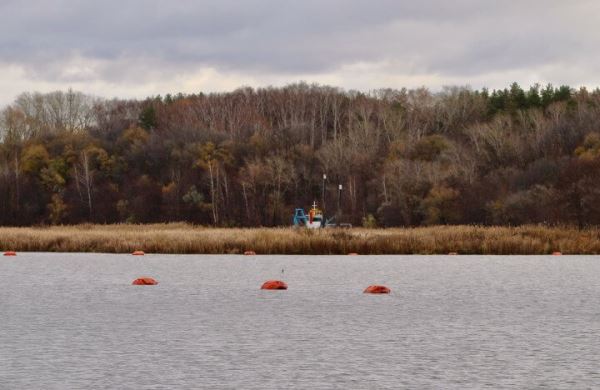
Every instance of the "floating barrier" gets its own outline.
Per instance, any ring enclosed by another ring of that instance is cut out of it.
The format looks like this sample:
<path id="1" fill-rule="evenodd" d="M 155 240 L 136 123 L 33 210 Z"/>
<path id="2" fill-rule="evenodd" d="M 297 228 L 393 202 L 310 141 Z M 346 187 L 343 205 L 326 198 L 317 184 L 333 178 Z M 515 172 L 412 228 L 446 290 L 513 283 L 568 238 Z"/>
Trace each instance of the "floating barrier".
<path id="1" fill-rule="evenodd" d="M 286 283 L 282 281 L 276 280 L 269 280 L 265 282 L 264 282 L 260 289 L 267 290 L 287 290 L 288 287 Z"/>
<path id="2" fill-rule="evenodd" d="M 364 293 L 373 294 L 389 294 L 391 291 L 388 287 L 380 285 L 371 285 L 364 290 Z"/>
<path id="3" fill-rule="evenodd" d="M 134 251 L 132 254 L 132 255 L 137 256 L 142 256 L 146 254 L 142 251 Z"/>
<path id="4" fill-rule="evenodd" d="M 244 254 L 246 256 L 253 256 L 257 254 L 255 252 L 250 250 L 251 251 L 245 251 Z"/>
<path id="5" fill-rule="evenodd" d="M 17 255 L 16 252 L 12 251 L 6 251 L 5 253 L 4 251 L 4 256 L 15 256 Z"/>
<path id="6" fill-rule="evenodd" d="M 144 277 L 136 279 L 132 282 L 132 285 L 157 285 L 158 283 L 156 280 L 150 277 Z"/>
<path id="7" fill-rule="evenodd" d="M 556 251 L 551 254 L 554 256 L 561 256 L 562 254 L 561 252 L 557 251 Z"/>

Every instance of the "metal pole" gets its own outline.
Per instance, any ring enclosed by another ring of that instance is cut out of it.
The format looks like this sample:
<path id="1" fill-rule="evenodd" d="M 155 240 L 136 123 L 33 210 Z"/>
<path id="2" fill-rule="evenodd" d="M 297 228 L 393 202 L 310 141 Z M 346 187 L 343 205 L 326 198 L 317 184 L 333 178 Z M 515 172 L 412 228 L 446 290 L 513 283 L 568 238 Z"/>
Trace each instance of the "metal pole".
<path id="1" fill-rule="evenodd" d="M 326 185 L 326 181 L 327 177 L 326 174 L 323 174 L 323 178 L 322 193 L 322 205 L 323 213 L 325 214 L 326 209 L 325 200 L 325 196 L 326 192 L 325 189 Z"/>
<path id="2" fill-rule="evenodd" d="M 343 187 L 342 184 L 339 184 L 338 189 L 338 214 L 341 218 L 341 203 L 342 191 Z M 340 222 L 338 219 L 337 223 L 339 224 Z"/>

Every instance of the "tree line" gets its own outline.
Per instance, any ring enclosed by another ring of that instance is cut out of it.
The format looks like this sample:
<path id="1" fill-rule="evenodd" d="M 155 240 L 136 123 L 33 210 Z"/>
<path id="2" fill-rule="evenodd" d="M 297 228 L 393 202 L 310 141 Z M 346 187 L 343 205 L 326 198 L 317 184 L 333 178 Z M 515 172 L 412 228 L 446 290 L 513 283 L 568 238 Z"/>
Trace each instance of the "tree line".
<path id="1" fill-rule="evenodd" d="M 535 85 L 526 90 L 515 83 L 503 90 L 475 90 L 465 87 L 449 87 L 435 93 L 425 89 L 382 89 L 366 93 L 303 83 L 277 88 L 242 88 L 226 93 L 165 95 L 139 100 L 101 99 L 78 92 L 23 93 L 0 112 L 0 225 L 189 221 L 197 224 L 227 226 L 263 226 L 290 225 L 294 208 L 319 202 L 328 217 L 337 214 L 338 221 L 371 226 L 412 226 L 442 224 L 510 225 L 532 223 L 587 225 L 600 223 L 600 90 Z"/>

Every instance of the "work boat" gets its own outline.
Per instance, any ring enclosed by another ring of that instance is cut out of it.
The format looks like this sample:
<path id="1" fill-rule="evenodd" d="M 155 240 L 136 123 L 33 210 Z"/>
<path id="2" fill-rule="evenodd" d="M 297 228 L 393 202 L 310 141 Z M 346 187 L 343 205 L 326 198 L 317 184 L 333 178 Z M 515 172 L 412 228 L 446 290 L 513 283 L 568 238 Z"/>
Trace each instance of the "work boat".
<path id="1" fill-rule="evenodd" d="M 314 229 L 323 227 L 324 219 L 323 214 L 321 210 L 317 208 L 316 202 L 313 202 L 312 208 L 309 211 L 308 216 L 305 212 L 304 209 L 300 208 L 295 209 L 295 212 L 293 221 L 295 227 L 300 227 L 300 226 L 312 229 L 316 228 Z"/>

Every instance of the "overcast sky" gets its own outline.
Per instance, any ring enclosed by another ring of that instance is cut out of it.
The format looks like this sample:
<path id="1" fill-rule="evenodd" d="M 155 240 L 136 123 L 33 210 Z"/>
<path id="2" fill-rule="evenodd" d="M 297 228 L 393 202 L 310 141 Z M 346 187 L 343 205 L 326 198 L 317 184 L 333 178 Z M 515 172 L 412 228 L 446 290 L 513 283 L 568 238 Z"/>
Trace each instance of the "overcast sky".
<path id="1" fill-rule="evenodd" d="M 243 85 L 256 86 L 283 85 L 301 80 L 361 90 L 426 86 L 434 90 L 446 85 L 469 85 L 473 87 L 503 87 L 516 80 L 525 86 L 536 82 L 595 87 L 600 85 L 600 0 L 509 0 L 503 1 L 481 0 L 293 0 L 170 0 L 105 0 L 101 1 L 51 0 L 0 0 L 0 106 L 11 102 L 17 94 L 26 91 L 48 91 L 70 88 L 105 97 L 140 97 L 171 92 L 227 91 Z"/>

